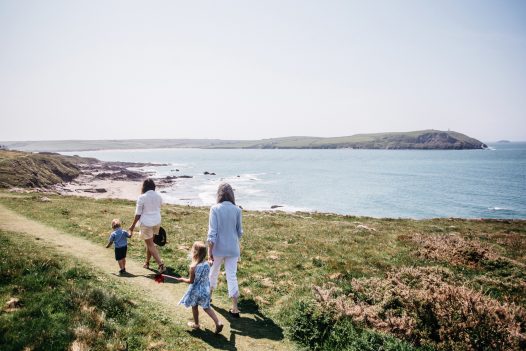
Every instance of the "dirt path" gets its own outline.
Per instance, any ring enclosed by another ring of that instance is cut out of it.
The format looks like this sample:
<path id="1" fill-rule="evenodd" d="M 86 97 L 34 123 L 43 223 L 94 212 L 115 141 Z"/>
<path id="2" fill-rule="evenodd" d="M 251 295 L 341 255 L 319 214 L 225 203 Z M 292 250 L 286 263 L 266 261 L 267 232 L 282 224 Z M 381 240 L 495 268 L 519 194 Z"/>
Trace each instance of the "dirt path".
<path id="1" fill-rule="evenodd" d="M 67 234 L 43 224 L 20 215 L 0 205 L 0 228 L 9 231 L 24 233 L 56 248 L 59 252 L 79 259 L 124 284 L 130 284 L 146 296 L 150 296 L 154 302 L 162 301 L 167 313 L 171 313 L 175 322 L 184 327 L 191 316 L 191 311 L 176 305 L 186 290 L 187 284 L 180 283 L 174 284 L 158 284 L 152 278 L 153 272 L 143 268 L 141 264 L 131 259 L 127 259 L 127 270 L 131 277 L 120 277 L 114 274 L 116 270 L 116 263 L 113 256 L 113 250 L 106 249 L 84 239 Z M 284 339 L 282 330 L 270 320 L 258 313 L 242 313 L 242 318 L 230 321 L 225 318 L 229 306 L 221 301 L 214 301 L 214 308 L 225 325 L 222 333 L 226 338 L 215 336 L 209 331 L 215 329 L 212 321 L 203 314 L 201 322 L 208 331 L 191 332 L 197 337 L 201 338 L 214 348 L 228 350 L 289 350 L 293 348 Z"/>

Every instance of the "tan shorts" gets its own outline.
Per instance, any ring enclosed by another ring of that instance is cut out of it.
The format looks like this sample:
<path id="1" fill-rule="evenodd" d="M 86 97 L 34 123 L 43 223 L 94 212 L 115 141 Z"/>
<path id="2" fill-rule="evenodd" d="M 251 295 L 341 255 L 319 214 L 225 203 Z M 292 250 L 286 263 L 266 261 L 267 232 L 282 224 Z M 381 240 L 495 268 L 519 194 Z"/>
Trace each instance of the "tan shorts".
<path id="1" fill-rule="evenodd" d="M 160 229 L 160 225 L 150 227 L 146 226 L 143 226 L 141 223 L 140 228 L 140 230 L 139 239 L 144 240 L 153 239 L 153 236 L 158 234 Z"/>

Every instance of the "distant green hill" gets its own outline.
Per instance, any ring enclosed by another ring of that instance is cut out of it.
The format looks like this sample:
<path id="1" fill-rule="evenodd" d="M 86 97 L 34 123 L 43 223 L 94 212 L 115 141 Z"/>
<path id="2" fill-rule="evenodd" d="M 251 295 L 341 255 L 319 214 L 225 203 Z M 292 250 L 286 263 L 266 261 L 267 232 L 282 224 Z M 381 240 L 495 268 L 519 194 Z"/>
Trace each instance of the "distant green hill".
<path id="1" fill-rule="evenodd" d="M 423 130 L 421 131 L 366 134 L 358 134 L 350 136 L 328 138 L 299 136 L 256 140 L 187 139 L 146 139 L 124 140 L 90 140 L 38 141 L 0 142 L 4 146 L 11 149 L 30 151 L 49 151 L 53 152 L 70 151 L 81 151 L 111 149 L 177 148 L 261 149 L 330 149 L 343 148 L 366 149 L 482 149 L 487 147 L 483 142 L 454 131 Z"/>
<path id="2" fill-rule="evenodd" d="M 366 134 L 357 134 L 352 136 L 328 138 L 304 137 L 293 137 L 266 139 L 255 141 L 249 141 L 210 146 L 217 148 L 235 148 L 290 149 L 302 149 L 306 148 L 319 149 L 353 148 L 356 149 L 480 149 L 488 147 L 480 141 L 460 133 L 451 131 L 423 130 L 423 131 L 388 133 Z"/>

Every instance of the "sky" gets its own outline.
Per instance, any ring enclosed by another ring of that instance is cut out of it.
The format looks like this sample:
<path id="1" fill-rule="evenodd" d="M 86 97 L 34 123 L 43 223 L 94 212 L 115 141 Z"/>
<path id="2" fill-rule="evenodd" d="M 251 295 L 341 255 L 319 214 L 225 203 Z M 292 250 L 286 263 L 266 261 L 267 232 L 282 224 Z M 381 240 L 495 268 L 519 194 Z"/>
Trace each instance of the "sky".
<path id="1" fill-rule="evenodd" d="M 338 1 L 280 0 L 198 1 L 68 0 L 60 1 L 0 0 L 0 140 L 125 139 L 148 138 L 193 138 L 254 139 L 289 136 L 312 136 L 331 137 L 367 133 L 429 129 L 454 130 L 484 141 L 509 140 L 526 140 L 526 0 L 430 0 Z"/>

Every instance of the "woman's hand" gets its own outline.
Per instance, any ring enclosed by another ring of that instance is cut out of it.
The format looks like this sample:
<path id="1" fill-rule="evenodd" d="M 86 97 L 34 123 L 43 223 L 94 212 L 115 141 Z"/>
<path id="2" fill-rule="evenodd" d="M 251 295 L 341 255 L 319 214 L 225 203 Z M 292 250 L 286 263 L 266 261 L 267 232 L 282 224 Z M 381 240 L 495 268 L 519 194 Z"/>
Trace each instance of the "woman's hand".
<path id="1" fill-rule="evenodd" d="M 134 228 L 135 230 L 135 225 L 137 224 L 140 219 L 141 215 L 135 215 L 132 225 L 129 227 L 129 231 L 133 234 Z"/>
<path id="2" fill-rule="evenodd" d="M 213 265 L 214 260 L 213 251 L 214 243 L 209 241 L 208 244 L 208 263 L 211 265 Z"/>

